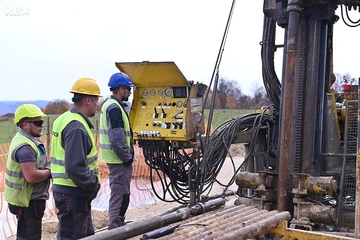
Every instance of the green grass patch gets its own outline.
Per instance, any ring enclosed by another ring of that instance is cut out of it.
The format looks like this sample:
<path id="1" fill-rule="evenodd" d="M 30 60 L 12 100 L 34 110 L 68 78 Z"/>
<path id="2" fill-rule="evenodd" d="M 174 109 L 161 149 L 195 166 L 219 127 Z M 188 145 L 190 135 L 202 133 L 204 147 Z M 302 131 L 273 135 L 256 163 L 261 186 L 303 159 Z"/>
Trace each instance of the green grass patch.
<path id="1" fill-rule="evenodd" d="M 12 139 L 19 129 L 14 123 L 13 118 L 6 119 L 2 116 L 0 119 L 0 144 L 3 143 L 11 142 Z M 47 115 L 44 120 L 44 124 L 43 135 L 45 135 L 50 136 L 54 120 L 60 115 Z M 90 120 L 94 126 L 93 133 L 97 133 L 95 129 L 98 129 L 99 121 L 99 114 L 97 114 L 97 115 L 91 118 L 90 119 Z"/>
<path id="2" fill-rule="evenodd" d="M 247 114 L 252 112 L 252 110 L 247 110 L 225 109 L 216 109 L 213 111 L 212 124 L 214 130 L 217 127 L 222 123 L 232 118 Z M 18 130 L 18 127 L 14 123 L 12 118 L 7 119 L 2 117 L 0 120 L 0 144 L 3 143 L 10 142 Z M 60 115 L 48 115 L 45 119 L 44 126 L 43 135 L 50 135 L 52 127 L 54 120 Z M 95 114 L 97 115 L 89 119 L 94 126 L 93 133 L 97 133 L 95 129 L 98 129 L 99 125 L 99 114 Z M 207 121 L 209 114 L 209 109 L 204 110 L 204 120 Z"/>
<path id="3" fill-rule="evenodd" d="M 213 129 L 215 129 L 222 123 L 230 119 L 247 114 L 253 112 L 253 110 L 235 109 L 216 109 L 213 111 L 212 122 Z M 204 120 L 207 121 L 208 121 L 210 109 L 205 109 L 204 112 Z"/>

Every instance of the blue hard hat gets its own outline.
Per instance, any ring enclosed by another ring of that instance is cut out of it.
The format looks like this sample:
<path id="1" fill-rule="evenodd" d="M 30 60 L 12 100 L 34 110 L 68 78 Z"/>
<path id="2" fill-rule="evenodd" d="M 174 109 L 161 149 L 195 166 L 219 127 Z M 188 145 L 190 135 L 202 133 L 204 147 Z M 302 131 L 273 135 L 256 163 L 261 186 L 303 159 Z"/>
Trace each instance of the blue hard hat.
<path id="1" fill-rule="evenodd" d="M 112 75 L 109 80 L 108 86 L 112 88 L 118 87 L 121 86 L 126 86 L 133 87 L 134 85 L 131 80 L 129 76 L 125 73 L 121 72 L 119 72 Z"/>

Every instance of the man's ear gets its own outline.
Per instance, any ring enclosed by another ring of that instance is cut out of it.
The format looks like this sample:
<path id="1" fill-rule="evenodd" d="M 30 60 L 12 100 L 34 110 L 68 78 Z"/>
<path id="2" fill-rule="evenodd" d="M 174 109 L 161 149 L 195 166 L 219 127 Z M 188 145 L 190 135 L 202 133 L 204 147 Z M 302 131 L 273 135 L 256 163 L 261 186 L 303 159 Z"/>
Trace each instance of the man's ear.
<path id="1" fill-rule="evenodd" d="M 91 99 L 90 97 L 86 97 L 86 104 L 89 105 L 90 105 L 92 100 Z"/>

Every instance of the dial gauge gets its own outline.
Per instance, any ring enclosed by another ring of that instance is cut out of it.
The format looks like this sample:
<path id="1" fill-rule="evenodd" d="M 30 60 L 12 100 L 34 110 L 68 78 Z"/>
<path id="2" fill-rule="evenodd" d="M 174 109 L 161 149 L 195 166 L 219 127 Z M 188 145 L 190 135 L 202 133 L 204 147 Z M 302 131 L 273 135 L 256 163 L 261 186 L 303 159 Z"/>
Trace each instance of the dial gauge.
<path id="1" fill-rule="evenodd" d="M 148 94 L 148 90 L 146 89 L 145 88 L 142 92 L 143 97 L 144 96 L 147 96 Z"/>
<path id="2" fill-rule="evenodd" d="M 193 118 L 195 122 L 199 123 L 202 119 L 202 114 L 197 112 L 195 114 L 194 112 Z"/>
<path id="3" fill-rule="evenodd" d="M 176 104 L 177 107 L 181 107 L 183 103 L 181 102 L 183 101 L 178 101 Z"/>
<path id="4" fill-rule="evenodd" d="M 161 96 L 163 95 L 163 90 L 161 89 L 158 90 L 158 95 Z"/>
<path id="5" fill-rule="evenodd" d="M 151 89 L 150 91 L 150 95 L 153 96 L 155 96 L 156 92 L 154 89 Z"/>
<path id="6" fill-rule="evenodd" d="M 165 94 L 167 97 L 171 97 L 172 93 L 172 90 L 170 88 L 166 88 L 165 90 Z"/>

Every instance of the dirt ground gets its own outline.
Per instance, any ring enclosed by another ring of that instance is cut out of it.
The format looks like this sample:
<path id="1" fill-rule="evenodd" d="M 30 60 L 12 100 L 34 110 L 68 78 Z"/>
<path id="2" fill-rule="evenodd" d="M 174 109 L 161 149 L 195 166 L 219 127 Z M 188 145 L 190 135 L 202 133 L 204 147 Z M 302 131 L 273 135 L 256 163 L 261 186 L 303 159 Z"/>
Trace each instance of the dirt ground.
<path id="1" fill-rule="evenodd" d="M 179 205 L 181 204 L 174 202 L 171 203 L 159 201 L 151 204 L 146 204 L 133 208 L 128 209 L 126 216 L 126 221 L 129 222 L 136 221 L 158 215 L 181 206 Z M 234 167 L 231 159 L 231 158 L 227 158 L 219 174 L 217 179 L 223 184 L 227 184 L 230 180 L 234 173 L 234 168 L 235 165 L 235 169 L 242 163 L 244 155 L 244 148 L 242 144 L 232 144 L 230 150 L 230 154 L 234 161 Z M 208 196 L 213 196 L 222 194 L 224 189 L 219 184 L 215 183 L 213 188 Z M 51 240 L 56 240 L 56 232 L 43 231 L 42 235 L 43 235 L 42 239 Z M 57 227 L 57 220 L 56 216 L 54 216 L 44 221 L 49 222 L 53 222 L 54 226 L 49 228 L 53 229 Z M 235 192 L 237 189 L 235 182 L 226 190 Z M 97 232 L 106 230 L 106 228 L 96 229 Z M 15 236 L 11 237 L 6 240 L 14 240 L 17 238 Z M 228 199 L 235 198 L 235 196 L 231 196 L 226 198 Z M 96 219 L 93 220 L 96 221 Z"/>
<path id="2" fill-rule="evenodd" d="M 162 213 L 168 210 L 179 206 L 179 203 L 171 203 L 163 202 L 159 201 L 152 204 L 147 204 L 134 208 L 129 209 L 127 212 L 127 219 L 133 221 L 157 215 Z M 227 184 L 231 178 L 233 176 L 234 172 L 230 158 L 227 158 L 219 174 L 217 179 L 222 183 Z M 230 150 L 230 154 L 234 161 L 236 167 L 242 163 L 244 155 L 244 149 L 243 144 L 232 144 Z M 210 196 L 222 194 L 224 189 L 220 185 L 215 183 L 214 187 L 209 195 Z M 229 187 L 228 191 L 236 191 L 237 187 L 235 183 Z"/>
<path id="3" fill-rule="evenodd" d="M 179 203 L 167 203 L 162 201 L 151 204 L 147 204 L 134 208 L 129 209 L 127 212 L 127 219 L 133 221 L 157 215 L 175 207 L 179 207 Z M 227 184 L 234 172 L 232 166 L 231 159 L 227 158 L 219 174 L 217 179 L 223 184 Z M 242 163 L 244 154 L 244 148 L 242 144 L 233 144 L 230 149 L 230 154 L 234 161 L 235 166 L 239 166 Z M 214 187 L 209 195 L 210 196 L 222 194 L 224 189 L 220 185 L 215 183 Z M 236 191 L 237 187 L 235 183 L 230 186 L 228 191 Z"/>

